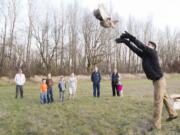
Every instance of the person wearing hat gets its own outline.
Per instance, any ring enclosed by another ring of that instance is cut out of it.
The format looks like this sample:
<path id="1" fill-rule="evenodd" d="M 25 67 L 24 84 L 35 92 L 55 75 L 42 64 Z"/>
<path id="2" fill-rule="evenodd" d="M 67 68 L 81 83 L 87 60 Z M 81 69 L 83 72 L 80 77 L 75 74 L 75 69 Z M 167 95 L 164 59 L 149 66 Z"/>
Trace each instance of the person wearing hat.
<path id="1" fill-rule="evenodd" d="M 148 45 L 143 44 L 142 42 L 137 39 L 132 35 L 125 31 L 120 37 L 116 39 L 116 43 L 122 43 L 126 44 L 129 48 L 141 58 L 142 58 L 142 66 L 147 78 L 151 80 L 152 80 L 154 87 L 154 113 L 153 118 L 154 116 L 153 123 L 153 127 L 152 127 L 149 129 L 150 131 L 154 129 L 152 128 L 161 129 L 161 119 L 163 104 L 164 103 L 168 112 L 169 116 L 169 118 L 165 121 L 172 121 L 172 120 L 177 118 L 177 114 L 175 110 L 172 105 L 169 95 L 167 94 L 166 87 L 166 80 L 164 76 L 161 68 L 159 62 L 158 58 L 158 54 L 156 50 L 156 45 L 154 42 L 150 41 L 149 40 Z M 133 42 L 134 44 L 134 45 L 132 44 Z"/>

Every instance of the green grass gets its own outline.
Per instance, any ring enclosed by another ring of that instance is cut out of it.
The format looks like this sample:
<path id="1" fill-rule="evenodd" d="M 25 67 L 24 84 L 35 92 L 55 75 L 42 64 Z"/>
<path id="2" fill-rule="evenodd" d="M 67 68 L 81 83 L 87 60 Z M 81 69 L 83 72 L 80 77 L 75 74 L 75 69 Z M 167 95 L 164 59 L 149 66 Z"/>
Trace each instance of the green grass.
<path id="1" fill-rule="evenodd" d="M 103 81 L 101 84 L 101 98 L 97 99 L 92 97 L 92 85 L 90 81 L 79 81 L 78 84 L 77 95 L 74 101 L 68 101 L 68 91 L 66 90 L 65 100 L 64 104 L 59 102 L 59 94 L 56 83 L 54 86 L 54 93 L 55 103 L 48 105 L 49 104 L 41 105 L 40 102 L 40 96 L 39 83 L 29 82 L 26 83 L 24 89 L 24 99 L 15 99 L 15 84 L 0 83 L 0 135 L 145 135 L 159 134 L 162 135 L 176 135 L 180 134 L 180 118 L 179 118 L 172 122 L 168 123 L 164 120 L 168 117 L 168 115 L 164 107 L 162 121 L 162 131 L 147 132 L 147 128 L 151 127 L 153 111 L 153 91 L 152 82 L 144 79 L 139 79 L 137 80 L 123 80 L 124 88 L 124 96 L 123 100 L 118 97 L 112 97 L 111 86 L 109 81 Z M 169 94 L 176 93 L 180 93 L 179 78 L 173 78 L 168 80 L 168 90 Z"/>

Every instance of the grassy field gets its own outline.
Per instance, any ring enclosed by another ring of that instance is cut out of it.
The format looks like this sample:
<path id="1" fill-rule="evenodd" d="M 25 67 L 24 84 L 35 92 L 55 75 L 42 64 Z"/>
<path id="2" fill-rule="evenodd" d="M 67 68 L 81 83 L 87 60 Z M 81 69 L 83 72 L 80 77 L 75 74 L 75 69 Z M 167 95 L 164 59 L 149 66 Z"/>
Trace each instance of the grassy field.
<path id="1" fill-rule="evenodd" d="M 31 82 L 30 81 L 25 84 L 24 91 L 24 99 L 15 99 L 15 84 L 0 83 L 0 135 L 145 135 L 159 134 L 162 135 L 180 135 L 180 117 L 172 122 L 168 123 L 165 121 L 168 116 L 164 107 L 162 121 L 162 130 L 158 131 L 148 132 L 147 129 L 151 126 L 153 111 L 153 91 L 152 82 L 144 79 L 139 79 L 137 80 L 123 80 L 124 88 L 124 96 L 123 100 L 118 97 L 112 97 L 111 86 L 109 81 L 102 81 L 101 86 L 101 97 L 98 99 L 92 97 L 92 85 L 90 81 L 79 81 L 78 86 L 76 99 L 73 101 L 68 101 L 68 91 L 66 91 L 66 99 L 64 103 L 59 103 L 59 93 L 57 87 L 57 83 L 54 87 L 54 93 L 55 103 L 42 105 L 40 103 L 39 83 Z M 172 78 L 167 80 L 169 94 L 176 93 L 180 93 L 180 78 Z"/>

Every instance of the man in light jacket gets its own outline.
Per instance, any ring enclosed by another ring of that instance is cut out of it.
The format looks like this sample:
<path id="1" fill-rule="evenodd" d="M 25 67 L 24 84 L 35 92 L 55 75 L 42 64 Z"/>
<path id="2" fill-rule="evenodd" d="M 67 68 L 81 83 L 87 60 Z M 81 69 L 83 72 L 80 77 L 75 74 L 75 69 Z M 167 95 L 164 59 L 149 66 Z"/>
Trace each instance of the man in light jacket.
<path id="1" fill-rule="evenodd" d="M 16 74 L 14 79 L 16 84 L 16 98 L 15 96 L 16 100 L 18 96 L 18 91 L 20 91 L 21 98 L 23 98 L 23 86 L 26 80 L 25 76 L 22 72 L 22 69 L 18 69 L 18 73 Z"/>

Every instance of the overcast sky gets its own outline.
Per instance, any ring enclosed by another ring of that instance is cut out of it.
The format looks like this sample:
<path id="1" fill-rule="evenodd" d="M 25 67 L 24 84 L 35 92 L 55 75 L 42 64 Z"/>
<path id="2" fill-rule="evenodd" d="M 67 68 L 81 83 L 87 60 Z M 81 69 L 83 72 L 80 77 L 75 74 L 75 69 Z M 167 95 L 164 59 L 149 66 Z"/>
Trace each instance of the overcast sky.
<path id="1" fill-rule="evenodd" d="M 77 0 L 77 1 L 82 7 L 87 8 L 91 10 L 93 10 L 98 7 L 98 5 L 103 3 L 106 7 L 109 7 L 109 3 L 111 3 L 114 11 L 118 13 L 120 17 L 122 17 L 125 19 L 127 19 L 129 15 L 131 15 L 136 18 L 139 19 L 146 19 L 149 17 L 151 17 L 155 26 L 156 27 L 160 29 L 164 29 L 167 25 L 171 27 L 170 28 L 174 29 L 176 28 L 180 29 L 180 15 L 179 17 L 180 11 L 180 0 Z M 64 2 L 62 3 L 69 3 L 73 0 L 48 0 L 47 2 L 52 2 L 51 4 L 55 6 L 59 6 L 62 1 Z"/>
<path id="2" fill-rule="evenodd" d="M 99 4 L 104 4 L 105 7 L 109 7 L 110 3 L 112 8 L 113 8 L 113 12 L 116 13 L 122 18 L 126 20 L 129 16 L 130 15 L 135 18 L 143 21 L 148 19 L 151 18 L 153 23 L 155 27 L 159 29 L 163 29 L 167 26 L 174 30 L 175 29 L 180 29 L 180 0 L 76 0 L 81 7 L 92 11 L 97 8 Z M 68 4 L 74 1 L 72 0 L 34 0 L 35 5 L 37 5 L 39 14 L 43 14 L 44 13 L 40 10 L 44 8 L 47 12 L 50 8 L 59 8 L 61 5 L 61 3 Z M 18 0 L 22 3 L 20 19 L 25 17 L 23 16 L 27 16 L 27 0 Z M 23 23 L 23 20 L 19 22 Z"/>

